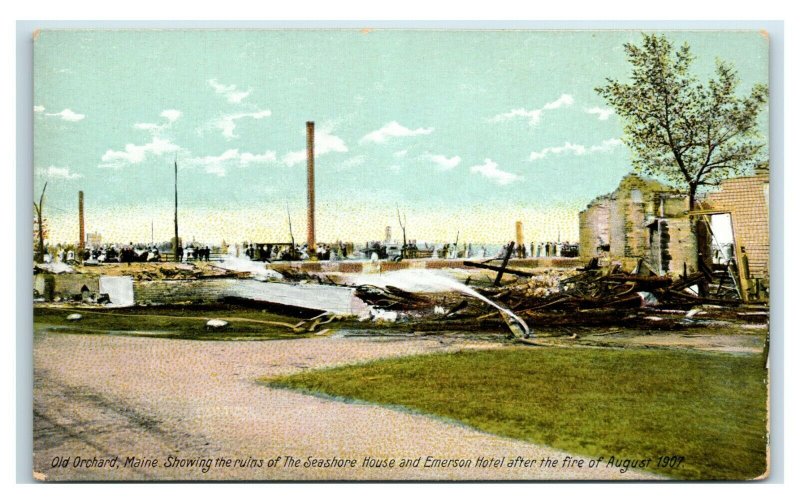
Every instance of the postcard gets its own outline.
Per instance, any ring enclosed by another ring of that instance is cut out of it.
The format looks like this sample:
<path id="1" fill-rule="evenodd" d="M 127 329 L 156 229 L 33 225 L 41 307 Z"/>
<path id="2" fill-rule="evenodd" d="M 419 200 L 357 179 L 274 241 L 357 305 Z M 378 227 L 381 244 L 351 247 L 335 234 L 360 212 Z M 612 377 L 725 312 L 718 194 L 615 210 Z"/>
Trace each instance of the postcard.
<path id="1" fill-rule="evenodd" d="M 41 30 L 34 33 L 33 294 L 34 318 L 33 477 L 43 481 L 149 481 L 754 480 L 769 475 L 769 34 L 755 31 L 363 29 L 131 30 Z"/>

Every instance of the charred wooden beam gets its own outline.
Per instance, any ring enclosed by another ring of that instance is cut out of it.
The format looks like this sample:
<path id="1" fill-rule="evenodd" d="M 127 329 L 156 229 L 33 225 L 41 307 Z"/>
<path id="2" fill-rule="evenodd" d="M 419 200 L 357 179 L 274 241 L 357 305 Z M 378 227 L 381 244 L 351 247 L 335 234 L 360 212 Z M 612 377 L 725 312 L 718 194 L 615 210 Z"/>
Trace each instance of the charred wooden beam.
<path id="1" fill-rule="evenodd" d="M 604 282 L 622 282 L 620 283 L 634 282 L 641 287 L 658 288 L 668 287 L 672 284 L 672 280 L 670 277 L 662 276 L 648 276 L 626 275 L 608 275 L 600 280 Z"/>
<path id="2" fill-rule="evenodd" d="M 531 277 L 535 275 L 530 272 L 522 271 L 508 268 L 469 261 L 464 261 L 464 266 L 477 268 L 489 270 L 498 272 L 502 272 L 518 276 L 525 277 Z"/>
<path id="3" fill-rule="evenodd" d="M 510 258 L 514 250 L 514 243 L 512 240 L 507 246 L 505 255 L 501 266 L 494 282 L 494 286 L 499 286 L 504 272 L 505 271 Z"/>

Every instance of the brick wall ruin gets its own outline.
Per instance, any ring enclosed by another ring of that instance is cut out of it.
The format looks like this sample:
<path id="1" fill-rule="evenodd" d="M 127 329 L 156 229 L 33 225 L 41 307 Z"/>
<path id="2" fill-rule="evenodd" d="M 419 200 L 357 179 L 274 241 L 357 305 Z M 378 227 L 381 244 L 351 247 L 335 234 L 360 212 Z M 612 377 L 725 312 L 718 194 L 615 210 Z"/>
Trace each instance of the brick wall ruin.
<path id="1" fill-rule="evenodd" d="M 685 263 L 688 272 L 697 271 L 697 238 L 693 232 L 688 214 L 688 198 L 679 194 L 676 190 L 657 181 L 630 174 L 624 177 L 614 192 L 594 199 L 580 214 L 580 253 L 584 259 L 598 255 L 598 245 L 608 245 L 607 255 L 616 260 L 644 258 L 651 267 L 663 273 L 678 274 L 683 272 Z M 734 235 L 737 245 L 746 249 L 751 278 L 769 279 L 769 256 L 768 173 L 752 176 L 735 178 L 724 181 L 718 190 L 707 195 L 700 204 L 704 214 L 713 211 L 731 214 Z"/>
<path id="2" fill-rule="evenodd" d="M 655 269 L 665 272 L 683 272 L 684 262 L 690 271 L 696 271 L 696 243 L 690 229 L 687 215 L 688 199 L 672 188 L 657 181 L 630 174 L 623 178 L 616 190 L 610 194 L 599 197 L 592 201 L 579 216 L 580 249 L 582 256 L 586 258 L 598 255 L 598 245 L 607 245 L 609 256 L 616 259 L 633 258 L 643 258 Z"/>
<path id="3" fill-rule="evenodd" d="M 752 278 L 765 279 L 769 277 L 769 210 L 768 206 L 769 196 L 768 191 L 769 175 L 757 175 L 746 177 L 741 177 L 727 180 L 721 183 L 719 191 L 708 194 L 703 201 L 703 209 L 730 212 L 735 240 L 739 247 L 745 247 L 749 265 L 750 274 Z"/>
<path id="4" fill-rule="evenodd" d="M 609 195 L 597 197 L 579 215 L 579 250 L 581 254 L 588 256 L 592 256 L 597 254 L 602 246 L 608 246 L 610 242 L 610 209 L 611 201 Z"/>

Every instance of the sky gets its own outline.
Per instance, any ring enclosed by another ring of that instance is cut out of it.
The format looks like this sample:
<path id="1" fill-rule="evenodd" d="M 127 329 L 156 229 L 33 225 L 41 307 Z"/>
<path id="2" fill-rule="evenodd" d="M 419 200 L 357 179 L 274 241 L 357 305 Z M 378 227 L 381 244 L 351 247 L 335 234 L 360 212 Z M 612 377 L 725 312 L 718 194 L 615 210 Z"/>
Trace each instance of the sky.
<path id="1" fill-rule="evenodd" d="M 612 191 L 631 167 L 620 120 L 593 89 L 609 79 L 626 79 L 630 72 L 622 44 L 641 41 L 640 31 L 412 30 L 265 30 L 85 31 L 41 31 L 34 45 L 34 198 L 48 181 L 44 209 L 52 242 L 77 242 L 77 192 L 85 192 L 86 231 L 101 233 L 105 241 L 168 241 L 173 233 L 173 161 L 178 162 L 180 236 L 206 243 L 289 240 L 287 207 L 298 242 L 305 239 L 306 191 L 305 122 L 316 123 L 317 242 L 382 239 L 388 225 L 399 238 L 397 209 L 406 215 L 408 236 L 422 241 L 449 241 L 499 243 L 515 239 L 515 220 L 523 221 L 526 241 L 578 240 L 578 214 L 594 197 Z M 665 34 L 677 44 L 688 41 L 696 57 L 692 70 L 704 80 L 711 76 L 716 57 L 732 63 L 741 77 L 740 93 L 759 83 L 768 83 L 768 40 L 756 31 L 674 31 Z M 760 129 L 767 136 L 766 111 Z"/>

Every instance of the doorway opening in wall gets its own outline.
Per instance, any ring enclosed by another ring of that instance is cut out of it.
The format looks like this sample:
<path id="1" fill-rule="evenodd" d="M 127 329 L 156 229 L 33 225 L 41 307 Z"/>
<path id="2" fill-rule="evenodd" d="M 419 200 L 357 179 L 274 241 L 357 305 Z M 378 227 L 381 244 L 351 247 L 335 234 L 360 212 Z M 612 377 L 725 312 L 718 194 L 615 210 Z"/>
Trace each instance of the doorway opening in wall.
<path id="1" fill-rule="evenodd" d="M 711 258 L 713 266 L 726 265 L 730 261 L 736 259 L 733 231 L 731 216 L 729 213 L 721 213 L 709 215 L 711 236 Z"/>
<path id="2" fill-rule="evenodd" d="M 705 225 L 705 244 L 701 249 L 707 253 L 700 262 L 700 267 L 705 272 L 709 282 L 709 292 L 718 297 L 745 300 L 745 294 L 742 288 L 741 256 L 737 248 L 732 219 L 730 212 L 708 212 L 700 216 Z"/>

